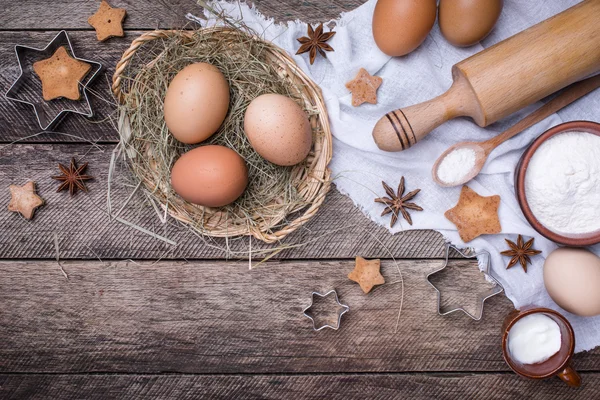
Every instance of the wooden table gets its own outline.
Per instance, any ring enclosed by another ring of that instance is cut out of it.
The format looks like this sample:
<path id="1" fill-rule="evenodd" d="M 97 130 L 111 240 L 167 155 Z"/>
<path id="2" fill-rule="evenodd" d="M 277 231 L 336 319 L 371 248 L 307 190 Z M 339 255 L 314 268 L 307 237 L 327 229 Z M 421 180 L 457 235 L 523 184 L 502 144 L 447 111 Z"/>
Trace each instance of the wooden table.
<path id="1" fill-rule="evenodd" d="M 557 379 L 540 382 L 526 381 L 511 373 L 501 357 L 500 324 L 513 305 L 502 295 L 487 301 L 483 320 L 476 322 L 459 312 L 445 317 L 437 315 L 435 291 L 425 282 L 425 275 L 442 265 L 443 239 L 432 231 L 412 231 L 393 236 L 364 217 L 349 200 L 333 189 L 315 219 L 288 239 L 288 243 L 309 243 L 281 253 L 274 259 L 249 271 L 248 260 L 223 260 L 223 240 L 205 241 L 172 221 L 162 224 L 141 195 L 121 213 L 123 218 L 176 242 L 176 247 L 108 218 L 106 208 L 108 166 L 118 135 L 108 119 L 115 107 L 95 97 L 98 114 L 93 123 L 77 116 L 69 116 L 55 133 L 39 133 L 31 109 L 0 99 L 0 195 L 3 209 L 0 220 L 0 398 L 192 398 L 438 398 L 599 398 L 600 350 L 574 356 L 574 364 L 584 379 L 580 390 L 569 389 Z M 99 43 L 86 21 L 99 5 L 97 1 L 2 0 L 3 19 L 0 28 L 0 87 L 4 92 L 19 73 L 13 49 L 15 43 L 42 47 L 61 29 L 68 30 L 78 56 L 102 62 L 108 70 L 92 87 L 105 99 L 109 99 L 108 85 L 117 59 L 142 30 L 185 26 L 184 13 L 201 11 L 191 0 L 112 0 L 128 10 L 126 38 Z M 261 11 L 280 20 L 295 18 L 321 22 L 359 5 L 362 0 L 324 0 L 317 2 L 262 0 L 256 2 Z M 314 332 L 301 310 L 309 303 L 311 290 L 323 291 L 335 288 L 352 310 L 343 317 L 341 329 Z M 404 275 L 404 305 L 396 333 L 395 327 L 402 294 L 400 283 L 385 284 L 366 296 L 347 277 L 357 255 L 383 259 L 382 271 L 388 282 L 398 281 L 394 256 Z M 57 184 L 49 177 L 57 172 L 57 163 L 68 163 L 72 156 L 90 162 L 89 173 L 96 177 L 88 194 L 55 193 Z M 30 222 L 6 210 L 9 184 L 22 184 L 33 178 L 47 203 Z M 465 260 L 450 260 L 455 274 L 447 273 L 447 299 L 462 298 L 473 307 L 473 282 L 482 279 L 475 265 Z M 247 238 L 228 243 L 233 250 L 244 251 L 250 244 Z M 61 264 L 56 260 L 55 235 Z"/>

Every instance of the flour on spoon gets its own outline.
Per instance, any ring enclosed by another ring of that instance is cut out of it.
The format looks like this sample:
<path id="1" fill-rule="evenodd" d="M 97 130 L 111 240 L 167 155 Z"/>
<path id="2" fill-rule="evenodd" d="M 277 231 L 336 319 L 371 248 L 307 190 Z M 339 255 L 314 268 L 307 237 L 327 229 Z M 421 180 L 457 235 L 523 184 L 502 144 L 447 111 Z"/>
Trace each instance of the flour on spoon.
<path id="1" fill-rule="evenodd" d="M 437 172 L 438 179 L 447 184 L 452 184 L 456 182 L 462 182 L 467 175 L 473 170 L 476 160 L 476 152 L 470 148 L 457 148 L 445 156 L 438 167 Z"/>

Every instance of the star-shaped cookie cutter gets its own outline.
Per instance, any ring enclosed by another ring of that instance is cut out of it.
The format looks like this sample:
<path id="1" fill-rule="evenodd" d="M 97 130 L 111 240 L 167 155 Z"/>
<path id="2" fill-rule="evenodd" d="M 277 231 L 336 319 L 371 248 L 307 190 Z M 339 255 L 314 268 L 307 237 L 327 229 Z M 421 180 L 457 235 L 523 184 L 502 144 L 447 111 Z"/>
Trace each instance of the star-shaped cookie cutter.
<path id="1" fill-rule="evenodd" d="M 15 51 L 20 71 L 19 76 L 5 94 L 7 99 L 29 105 L 33 108 L 39 125 L 42 130 L 51 130 L 69 113 L 79 114 L 89 118 L 94 115 L 88 96 L 87 87 L 98 75 L 102 69 L 102 63 L 76 57 L 67 32 L 63 30 L 59 32 L 45 48 L 41 49 L 20 45 L 15 45 Z M 85 110 L 75 107 L 81 100 L 76 101 L 65 99 L 55 100 L 47 102 L 42 99 L 41 82 L 36 77 L 32 67 L 33 62 L 49 58 L 53 55 L 56 50 L 65 45 L 69 53 L 74 59 L 91 64 L 92 68 L 81 83 L 83 96 L 86 106 Z M 51 102 L 58 105 L 57 101 L 61 102 L 61 108 L 59 112 L 51 109 Z M 22 94 L 28 94 L 33 100 L 24 98 Z M 54 111 L 55 115 L 50 115 Z"/>
<path id="2" fill-rule="evenodd" d="M 311 301 L 310 305 L 303 310 L 303 315 L 310 319 L 313 324 L 313 331 L 319 331 L 325 328 L 330 328 L 334 330 L 338 330 L 340 326 L 341 320 L 342 315 L 349 311 L 349 306 L 342 304 L 339 300 L 336 290 L 333 289 L 324 294 L 312 291 L 311 296 Z M 340 313 L 338 310 L 338 316 L 336 325 L 325 324 L 317 328 L 315 321 L 307 312 L 314 304 L 314 295 L 324 298 L 328 296 L 333 293 L 334 294 L 337 305 L 343 309 Z"/>
<path id="3" fill-rule="evenodd" d="M 474 253 L 469 249 L 468 254 L 462 250 L 448 243 L 446 244 L 445 259 L 443 266 L 427 275 L 427 282 L 437 291 L 437 302 L 438 314 L 443 316 L 458 311 L 462 311 L 471 318 L 478 321 L 482 318 L 484 305 L 485 301 L 491 297 L 501 293 L 505 290 L 504 289 L 500 282 L 493 276 L 491 268 L 491 256 L 489 252 L 484 250 Z M 441 271 L 447 267 L 449 259 L 449 254 L 451 249 L 453 249 L 466 259 L 476 258 L 481 255 L 485 255 L 485 268 L 481 271 L 487 279 L 493 282 L 494 286 L 488 290 L 479 294 L 478 297 L 478 302 L 480 305 L 478 308 L 478 315 L 474 316 L 463 307 L 457 304 L 448 305 L 449 310 L 442 312 L 441 303 L 441 292 L 430 280 L 431 276 Z"/>

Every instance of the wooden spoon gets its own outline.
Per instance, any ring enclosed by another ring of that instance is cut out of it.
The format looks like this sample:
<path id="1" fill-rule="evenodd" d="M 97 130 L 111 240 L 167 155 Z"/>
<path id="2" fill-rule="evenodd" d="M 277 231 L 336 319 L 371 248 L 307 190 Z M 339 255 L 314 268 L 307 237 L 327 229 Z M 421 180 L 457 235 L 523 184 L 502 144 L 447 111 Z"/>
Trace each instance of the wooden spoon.
<path id="1" fill-rule="evenodd" d="M 479 174 L 485 163 L 490 153 L 499 145 L 573 102 L 589 93 L 600 86 L 600 75 L 597 75 L 575 83 L 566 88 L 556 97 L 536 110 L 502 133 L 488 140 L 481 142 L 463 142 L 455 144 L 449 148 L 437 159 L 432 168 L 432 176 L 434 181 L 439 185 L 443 187 L 451 187 L 461 185 L 469 181 Z M 463 178 L 455 182 L 448 183 L 441 180 L 438 176 L 438 169 L 443 159 L 450 153 L 458 149 L 466 149 L 468 148 L 474 150 L 476 155 L 475 165 L 469 173 L 465 174 Z"/>

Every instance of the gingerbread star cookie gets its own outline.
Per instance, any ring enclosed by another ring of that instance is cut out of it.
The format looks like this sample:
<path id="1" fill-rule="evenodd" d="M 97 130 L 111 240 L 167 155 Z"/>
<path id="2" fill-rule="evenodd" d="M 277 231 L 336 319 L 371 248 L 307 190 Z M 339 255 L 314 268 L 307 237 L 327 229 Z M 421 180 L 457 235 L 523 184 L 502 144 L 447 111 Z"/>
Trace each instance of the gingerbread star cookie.
<path id="1" fill-rule="evenodd" d="M 23 186 L 10 185 L 9 188 L 11 195 L 11 200 L 8 206 L 8 210 L 14 212 L 18 212 L 23 215 L 23 217 L 29 220 L 33 218 L 34 213 L 36 209 L 44 204 L 44 200 L 40 196 L 36 194 L 35 187 L 35 182 L 29 181 Z"/>
<path id="2" fill-rule="evenodd" d="M 76 59 L 71 56 L 64 46 L 57 49 L 53 55 L 47 59 L 35 62 L 33 66 L 34 71 L 40 79 L 42 83 L 42 89 L 43 99 L 47 101 L 62 97 L 72 100 L 80 100 L 80 95 L 79 84 L 91 69 L 91 65 L 85 62 Z"/>
<path id="3" fill-rule="evenodd" d="M 463 186 L 461 192 L 459 200 L 455 207 L 445 212 L 445 217 L 457 226 L 459 234 L 462 240 L 466 243 L 483 234 L 496 234 L 501 232 L 501 225 L 498 216 L 498 210 L 500 203 L 500 196 L 496 195 L 488 197 L 481 196 L 467 186 Z"/>
<path id="4" fill-rule="evenodd" d="M 356 262 L 354 270 L 348 275 L 349 279 L 359 284 L 364 293 L 369 293 L 374 286 L 384 284 L 385 280 L 380 271 L 380 259 L 371 260 L 367 260 L 359 256 L 360 257 L 356 257 Z"/>
<path id="5" fill-rule="evenodd" d="M 346 86 L 352 93 L 352 106 L 357 107 L 366 102 L 373 104 L 377 104 L 377 90 L 382 84 L 382 78 L 377 76 L 372 76 L 362 67 L 355 78 L 347 83 Z"/>
<path id="6" fill-rule="evenodd" d="M 88 23 L 96 30 L 97 40 L 104 41 L 112 37 L 123 37 L 124 33 L 122 25 L 126 15 L 126 10 L 121 8 L 112 8 L 106 1 L 102 1 L 98 10 L 95 14 L 88 18 Z"/>

